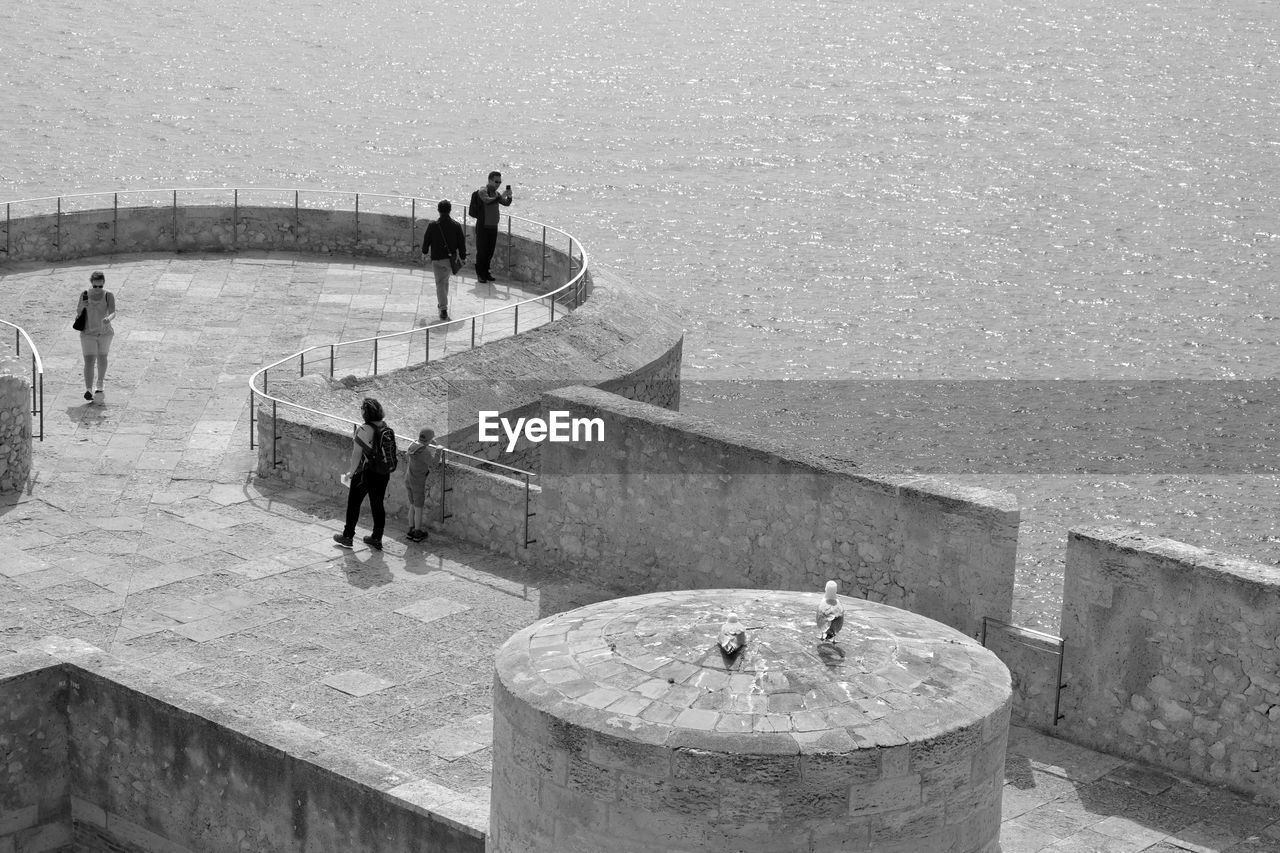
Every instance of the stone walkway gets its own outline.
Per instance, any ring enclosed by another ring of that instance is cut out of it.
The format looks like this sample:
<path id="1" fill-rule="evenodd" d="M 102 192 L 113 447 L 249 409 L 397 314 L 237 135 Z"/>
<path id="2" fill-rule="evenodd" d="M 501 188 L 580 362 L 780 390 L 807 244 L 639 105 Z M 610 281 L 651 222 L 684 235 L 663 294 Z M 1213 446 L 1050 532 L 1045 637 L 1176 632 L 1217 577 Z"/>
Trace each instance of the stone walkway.
<path id="1" fill-rule="evenodd" d="M 76 638 L 335 746 L 373 758 L 434 786 L 453 816 L 481 826 L 487 824 L 493 653 L 511 633 L 539 617 L 601 599 L 604 593 L 441 536 L 419 546 L 395 537 L 404 522 L 391 520 L 385 552 L 337 550 L 331 540 L 341 506 L 253 475 L 255 456 L 248 448 L 247 378 L 254 369 L 309 344 L 407 329 L 416 316 L 434 317 L 434 287 L 416 270 L 267 255 L 118 257 L 45 268 L 13 268 L 0 278 L 4 318 L 25 325 L 45 357 L 46 441 L 38 446 L 30 491 L 0 498 L 0 655 L 29 646 L 50 635 Z M 1005 853 L 1217 851 L 1223 853 L 1280 851 L 1280 810 L 1016 728 L 1009 748 L 1002 837 Z M 68 327 L 76 296 L 94 268 L 105 269 L 120 310 L 104 408 L 81 400 L 79 343 Z M 453 293 L 455 317 L 516 296 L 505 288 L 485 288 L 464 277 Z"/>

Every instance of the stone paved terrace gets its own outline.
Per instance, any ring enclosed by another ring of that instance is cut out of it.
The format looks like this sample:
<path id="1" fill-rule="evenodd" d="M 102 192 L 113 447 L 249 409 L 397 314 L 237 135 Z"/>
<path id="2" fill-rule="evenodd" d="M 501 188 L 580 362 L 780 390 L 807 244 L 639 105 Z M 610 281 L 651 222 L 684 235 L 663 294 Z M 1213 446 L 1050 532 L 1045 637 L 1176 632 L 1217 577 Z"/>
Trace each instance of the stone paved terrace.
<path id="1" fill-rule="evenodd" d="M 308 344 L 405 329 L 415 316 L 434 317 L 434 288 L 421 272 L 301 256 L 122 256 L 56 266 L 11 268 L 0 278 L 1 316 L 24 325 L 38 341 L 46 362 L 46 441 L 36 447 L 35 476 L 27 494 L 0 497 L 0 656 L 55 635 L 82 639 L 132 662 L 395 769 L 392 779 L 429 782 L 452 813 L 482 825 L 487 821 L 493 652 L 517 629 L 542 616 L 601 599 L 605 593 L 440 536 L 418 546 L 402 539 L 403 521 L 391 520 L 385 552 L 337 550 L 331 540 L 341 507 L 326 499 L 253 477 L 255 455 L 248 447 L 246 378 L 257 367 Z M 1010 735 L 1002 837 L 1005 852 L 1133 853 L 1280 851 L 1280 810 L 1019 728 Z M 120 308 L 105 407 L 87 406 L 81 398 L 79 342 L 69 328 L 75 298 L 93 268 L 105 269 Z M 515 295 L 464 278 L 454 288 L 455 317 Z"/>

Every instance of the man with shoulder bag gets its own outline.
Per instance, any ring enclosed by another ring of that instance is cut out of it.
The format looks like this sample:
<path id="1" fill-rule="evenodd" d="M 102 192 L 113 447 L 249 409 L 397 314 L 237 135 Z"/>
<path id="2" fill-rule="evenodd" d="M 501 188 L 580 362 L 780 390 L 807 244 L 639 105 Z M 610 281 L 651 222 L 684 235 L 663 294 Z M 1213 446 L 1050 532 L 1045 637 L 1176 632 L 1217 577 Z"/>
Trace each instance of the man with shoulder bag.
<path id="1" fill-rule="evenodd" d="M 451 202 L 442 199 L 437 206 L 440 218 L 427 224 L 421 253 L 430 261 L 435 279 L 440 320 L 449 320 L 448 303 L 450 275 L 460 270 L 466 258 L 465 236 L 461 224 L 451 218 Z"/>

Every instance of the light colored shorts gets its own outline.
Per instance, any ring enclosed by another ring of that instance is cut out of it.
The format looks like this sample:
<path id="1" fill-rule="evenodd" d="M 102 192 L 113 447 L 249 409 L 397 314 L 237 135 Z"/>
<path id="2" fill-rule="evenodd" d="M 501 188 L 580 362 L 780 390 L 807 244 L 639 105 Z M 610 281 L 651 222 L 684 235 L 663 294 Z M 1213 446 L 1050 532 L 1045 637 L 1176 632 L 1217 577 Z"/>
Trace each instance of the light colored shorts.
<path id="1" fill-rule="evenodd" d="M 110 347 L 114 334 L 103 335 L 97 334 L 87 334 L 81 333 L 80 338 L 82 349 L 82 353 L 87 356 L 103 356 L 108 355 Z"/>

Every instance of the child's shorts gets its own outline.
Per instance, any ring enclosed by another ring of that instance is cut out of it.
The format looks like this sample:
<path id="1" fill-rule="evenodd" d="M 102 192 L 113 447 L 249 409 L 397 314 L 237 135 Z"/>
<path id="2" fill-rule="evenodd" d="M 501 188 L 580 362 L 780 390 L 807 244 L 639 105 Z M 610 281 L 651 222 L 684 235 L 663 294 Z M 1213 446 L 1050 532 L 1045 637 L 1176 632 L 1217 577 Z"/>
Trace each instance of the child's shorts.
<path id="1" fill-rule="evenodd" d="M 406 479 L 406 488 L 408 495 L 410 505 L 416 508 L 420 508 L 425 504 L 426 490 L 426 481 L 424 477 L 422 480 Z"/>

